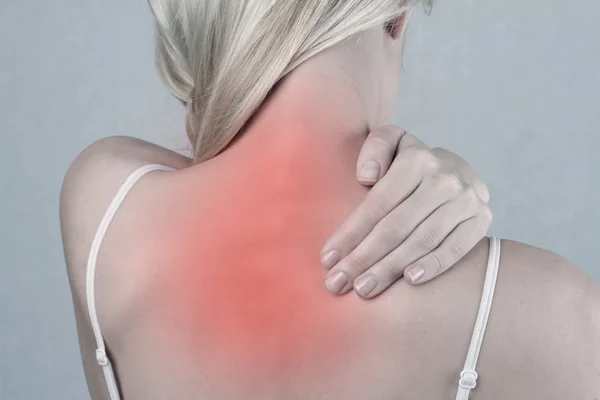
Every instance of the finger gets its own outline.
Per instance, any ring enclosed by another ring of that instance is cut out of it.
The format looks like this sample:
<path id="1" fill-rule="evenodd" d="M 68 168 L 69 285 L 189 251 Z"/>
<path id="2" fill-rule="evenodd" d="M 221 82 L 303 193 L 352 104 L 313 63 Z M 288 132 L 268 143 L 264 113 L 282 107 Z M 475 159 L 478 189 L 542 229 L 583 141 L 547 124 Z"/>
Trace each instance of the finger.
<path id="1" fill-rule="evenodd" d="M 412 195 L 382 219 L 359 245 L 330 270 L 326 278 L 326 284 L 328 288 L 337 288 L 339 293 L 343 293 L 351 288 L 351 282 L 357 277 L 386 256 L 408 238 L 414 230 L 418 227 L 433 213 L 440 207 L 440 203 L 445 203 L 456 197 L 458 189 L 452 185 L 441 184 L 436 180 L 429 180 L 419 186 Z M 341 289 L 338 276 L 342 271 L 347 279 L 346 284 Z M 403 267 L 415 260 L 424 253 L 405 263 Z M 451 210 L 449 215 L 453 216 L 457 213 Z M 447 217 L 444 223 L 448 223 L 449 219 Z M 436 218 L 443 220 L 443 216 Z M 400 277 L 403 271 L 399 271 Z M 430 249 L 435 249 L 436 245 Z"/>
<path id="2" fill-rule="evenodd" d="M 432 148 L 430 152 L 442 160 L 442 163 L 447 165 L 446 169 L 450 168 L 455 171 L 460 175 L 462 180 L 474 188 L 477 194 L 485 204 L 489 204 L 490 196 L 489 191 L 485 183 L 469 163 L 457 154 L 442 148 Z"/>
<path id="3" fill-rule="evenodd" d="M 357 162 L 357 177 L 360 183 L 370 186 L 386 175 L 387 172 L 397 156 L 409 148 L 417 148 L 429 151 L 428 146 L 422 141 L 415 136 L 397 126 L 385 125 L 373 131 L 369 134 L 362 147 Z"/>
<path id="4" fill-rule="evenodd" d="M 329 237 L 321 252 L 321 262 L 326 268 L 330 268 L 351 252 L 371 231 L 378 222 L 407 198 L 408 198 L 421 182 L 424 176 L 429 176 L 437 171 L 439 160 L 417 139 L 407 133 L 409 143 L 395 159 L 386 175 L 374 186 L 360 205 L 343 223 L 337 231 Z"/>
<path id="5" fill-rule="evenodd" d="M 370 132 L 362 147 L 357 160 L 357 177 L 360 183 L 371 186 L 386 174 L 396 154 L 400 142 L 405 132 L 402 128 L 387 125 Z"/>
<path id="6" fill-rule="evenodd" d="M 321 252 L 321 261 L 324 267 L 331 268 L 358 246 L 381 220 L 401 203 L 406 200 L 421 182 L 422 174 L 419 173 L 418 165 L 410 166 L 411 160 L 397 160 L 393 165 L 394 170 L 398 164 L 399 170 L 404 172 L 403 179 L 399 180 L 396 173 L 388 172 L 367 195 L 357 208 L 328 239 Z"/>
<path id="7" fill-rule="evenodd" d="M 405 268 L 433 251 L 460 225 L 475 215 L 475 207 L 470 205 L 466 200 L 448 202 L 436 209 L 427 220 L 420 224 L 402 244 L 383 259 L 375 264 L 364 274 L 356 279 L 354 283 L 354 289 L 360 297 L 370 298 L 376 296 L 404 275 L 406 276 Z M 370 283 L 369 278 L 373 279 L 376 284 Z"/>
<path id="8" fill-rule="evenodd" d="M 419 259 L 434 251 L 461 223 L 479 214 L 483 209 L 487 207 L 475 193 L 472 188 L 468 187 L 458 196 L 452 196 L 452 200 L 442 205 L 438 208 L 424 221 L 420 224 L 400 246 L 397 257 L 394 261 L 398 268 L 401 268 L 403 273 L 404 269 Z M 451 194 L 454 189 L 448 189 Z"/>
<path id="9" fill-rule="evenodd" d="M 409 283 L 414 284 L 422 284 L 440 275 L 456 263 L 465 255 L 484 237 L 488 230 L 491 222 L 491 213 L 488 215 L 478 215 L 460 224 L 441 244 L 437 249 L 418 260 L 406 269 L 404 275 Z"/>
<path id="10" fill-rule="evenodd" d="M 410 134 L 405 133 L 406 141 L 401 141 L 402 151 L 394 160 L 389 170 L 383 178 L 373 187 L 359 207 L 346 219 L 342 225 L 327 241 L 321 252 L 321 262 L 326 268 L 330 268 L 351 252 L 369 233 L 379 221 L 412 194 L 424 177 L 429 177 L 439 170 L 440 162 L 438 158 L 429 151 L 425 144 Z"/>

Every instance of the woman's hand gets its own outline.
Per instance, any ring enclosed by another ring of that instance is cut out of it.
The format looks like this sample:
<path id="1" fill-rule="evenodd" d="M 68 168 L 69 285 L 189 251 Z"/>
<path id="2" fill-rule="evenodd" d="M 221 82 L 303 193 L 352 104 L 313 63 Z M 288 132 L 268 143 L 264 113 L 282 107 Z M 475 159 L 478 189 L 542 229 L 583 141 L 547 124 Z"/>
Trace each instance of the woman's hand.
<path id="1" fill-rule="evenodd" d="M 353 288 L 362 298 L 375 297 L 403 275 L 412 284 L 424 283 L 440 275 L 468 253 L 487 232 L 492 220 L 492 214 L 487 205 L 489 198 L 487 187 L 467 162 L 455 154 L 440 148 L 430 149 L 413 135 L 393 126 L 385 126 L 369 134 L 358 157 L 358 179 L 364 185 L 374 185 L 363 202 L 330 238 L 321 253 L 323 266 L 330 268 L 325 284 L 332 293 L 342 294 Z"/>

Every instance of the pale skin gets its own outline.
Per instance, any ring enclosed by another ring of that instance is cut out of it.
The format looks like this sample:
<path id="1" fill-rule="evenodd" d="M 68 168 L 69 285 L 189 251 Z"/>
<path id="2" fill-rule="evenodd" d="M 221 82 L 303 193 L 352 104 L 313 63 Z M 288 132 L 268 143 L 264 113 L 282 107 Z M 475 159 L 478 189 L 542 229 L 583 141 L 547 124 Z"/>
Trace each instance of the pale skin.
<path id="1" fill-rule="evenodd" d="M 210 198 L 248 198 L 272 191 L 269 183 L 253 165 L 271 154 L 288 161 L 284 184 L 277 193 L 289 201 L 292 210 L 310 203 L 323 217 L 311 220 L 311 214 L 290 214 L 266 236 L 280 238 L 278 248 L 294 247 L 301 254 L 318 254 L 297 266 L 292 258 L 290 266 L 305 269 L 308 279 L 300 278 L 296 284 L 319 287 L 318 253 L 331 232 L 347 229 L 348 216 L 374 198 L 368 188 L 356 184 L 356 161 L 364 142 L 365 126 L 377 126 L 388 117 L 396 90 L 382 91 L 378 76 L 399 71 L 401 42 L 384 29 L 373 29 L 363 34 L 360 43 L 340 47 L 308 61 L 296 71 L 266 105 L 242 139 L 212 162 L 191 166 L 187 158 L 145 142 L 129 138 L 110 138 L 92 145 L 78 157 L 67 174 L 61 195 L 61 223 L 84 367 L 93 399 L 108 399 L 102 372 L 94 360 L 95 346 L 85 303 L 85 262 L 98 223 L 123 179 L 136 168 L 151 162 L 170 166 L 180 171 L 151 173 L 138 183 L 124 203 L 105 240 L 98 264 L 97 289 L 99 316 L 125 399 L 356 399 L 432 399 L 453 398 L 476 315 L 488 253 L 488 239 L 476 240 L 474 247 L 449 270 L 423 287 L 411 287 L 406 279 L 396 280 L 404 271 L 378 273 L 377 262 L 369 259 L 360 267 L 342 260 L 331 271 L 347 270 L 352 278 L 373 272 L 382 284 L 369 302 L 352 293 L 337 298 L 315 288 L 315 296 L 299 299 L 307 308 L 313 303 L 339 312 L 340 318 L 321 327 L 324 334 L 347 328 L 354 335 L 337 337 L 349 355 L 337 369 L 322 371 L 309 360 L 293 360 L 297 368 L 278 364 L 271 366 L 279 372 L 264 384 L 249 389 L 233 378 L 223 385 L 203 352 L 181 352 L 172 336 L 187 327 L 173 316 L 195 293 L 180 292 L 180 300 L 168 297 L 172 277 L 186 268 L 203 269 L 202 251 L 208 251 L 222 212 Z M 540 249 L 504 239 L 497 291 L 478 367 L 481 379 L 471 399 L 595 399 L 600 396 L 600 291 L 597 284 L 561 256 Z M 315 182 L 295 179 L 308 169 L 325 196 L 297 198 Z M 228 193 L 220 193 L 223 181 L 245 182 L 255 176 L 255 193 L 239 192 L 238 186 L 227 187 Z M 186 243 L 191 232 L 169 229 L 169 221 L 182 220 L 192 228 L 194 242 Z M 431 253 L 412 255 L 408 246 L 399 257 L 406 266 Z M 199 259 L 183 260 L 177 254 L 202 246 Z M 346 255 L 362 250 L 359 238 L 339 250 Z M 182 244 L 175 254 L 159 247 L 168 239 Z M 276 255 L 278 250 L 267 245 L 260 249 L 260 257 Z M 198 331 L 199 345 L 219 347 Z M 274 270 L 269 272 L 273 286 L 285 284 Z M 390 248 L 380 247 L 371 256 L 378 259 Z M 385 168 L 386 150 L 378 153 Z M 203 293 L 205 281 L 198 282 L 197 291 Z M 381 180 L 395 173 L 393 165 Z M 291 235 L 307 233 L 305 241 Z M 150 301 L 164 294 L 165 302 Z M 243 201 L 239 216 L 244 219 Z M 306 166 L 307 155 L 314 163 Z M 277 230 L 282 225 L 289 234 Z M 267 195 L 263 201 L 276 201 Z M 165 331 L 164 326 L 180 328 Z M 256 254 L 241 254 L 250 259 Z"/>
<path id="2" fill-rule="evenodd" d="M 328 241 L 322 250 L 322 265 L 330 269 L 325 286 L 333 293 L 344 293 L 353 287 L 358 295 L 365 298 L 373 298 L 403 275 L 412 284 L 420 284 L 436 277 L 453 265 L 484 236 L 491 223 L 492 214 L 488 206 L 489 194 L 483 182 L 464 160 L 442 149 L 429 150 L 425 144 L 408 133 L 388 127 L 384 127 L 370 134 L 358 158 L 358 179 L 364 184 L 373 184 L 385 175 L 363 203 Z M 375 61 L 375 65 L 353 75 L 362 104 L 379 104 L 379 107 L 369 107 L 365 118 L 368 126 L 377 126 L 387 119 L 393 105 L 398 86 L 404 40 L 401 34 L 406 21 L 403 15 L 384 27 L 384 38 L 388 40 L 388 47 L 375 44 L 367 51 L 359 46 L 353 49 L 355 54 Z M 396 151 L 402 156 L 393 158 Z"/>

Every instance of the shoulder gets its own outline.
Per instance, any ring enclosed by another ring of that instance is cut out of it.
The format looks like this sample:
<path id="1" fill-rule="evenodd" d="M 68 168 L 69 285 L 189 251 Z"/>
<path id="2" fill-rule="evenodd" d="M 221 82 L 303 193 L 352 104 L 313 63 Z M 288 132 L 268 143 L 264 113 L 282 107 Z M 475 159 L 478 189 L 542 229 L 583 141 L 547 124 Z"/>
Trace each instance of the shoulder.
<path id="1" fill-rule="evenodd" d="M 182 169 L 191 165 L 191 159 L 169 150 L 139 139 L 123 136 L 115 136 L 98 140 L 83 150 L 70 165 L 64 177 L 60 195 L 60 223 L 66 262 L 72 285 L 74 280 L 81 281 L 85 272 L 85 265 L 93 237 L 103 216 L 124 180 L 136 169 L 146 164 L 160 164 L 176 169 Z"/>
<path id="2" fill-rule="evenodd" d="M 572 386 L 576 381 L 579 386 L 577 390 L 598 390 L 598 378 L 600 374 L 600 286 L 589 276 L 565 257 L 554 252 L 533 246 L 509 240 L 502 240 L 502 250 L 499 274 L 497 297 L 494 301 L 498 315 L 492 314 L 490 318 L 495 320 L 497 331 L 514 338 L 515 349 L 520 349 L 520 355 L 529 355 L 536 360 L 540 374 L 544 371 L 557 376 L 554 380 L 555 385 L 566 393 L 572 393 Z M 542 364 L 546 369 L 539 368 Z"/>
<path id="3" fill-rule="evenodd" d="M 71 164 L 65 176 L 61 193 L 61 200 L 74 192 L 87 188 L 98 188 L 99 184 L 116 180 L 145 164 L 161 164 L 177 169 L 183 169 L 191 164 L 191 159 L 169 150 L 156 145 L 136 138 L 124 136 L 114 136 L 101 139 L 86 147 L 75 159 Z M 91 180 L 95 181 L 94 184 L 85 184 Z"/>
<path id="4" fill-rule="evenodd" d="M 578 267 L 565 257 L 554 252 L 534 246 L 510 240 L 503 239 L 499 275 L 500 289 L 512 297 L 513 306 L 531 307 L 540 311 L 537 317 L 549 320 L 562 321 L 568 320 L 574 322 L 574 327 L 578 326 L 574 318 L 582 317 L 590 297 L 597 289 L 597 284 Z"/>
<path id="5" fill-rule="evenodd" d="M 498 284 L 501 290 L 517 291 L 526 295 L 534 291 L 545 296 L 552 293 L 557 297 L 563 293 L 573 299 L 574 288 L 587 286 L 590 279 L 585 273 L 566 258 L 552 251 L 531 245 L 508 239 L 500 239 L 501 248 L 500 263 L 498 275 Z M 481 281 L 486 270 L 479 267 L 487 264 L 490 252 L 490 239 L 484 237 L 451 271 L 458 269 L 452 279 L 458 285 L 465 279 L 472 279 L 476 282 Z"/>
<path id="6" fill-rule="evenodd" d="M 600 309 L 598 285 L 579 268 L 561 254 L 512 240 L 502 239 L 498 278 L 478 368 L 482 374 L 489 377 L 488 386 L 510 391 L 517 387 L 522 393 L 540 393 L 539 382 L 551 382 L 546 387 L 555 394 L 546 398 L 585 398 L 583 391 L 591 392 L 598 383 L 599 342 L 598 322 Z M 433 322 L 444 324 L 444 332 L 450 332 L 455 341 L 471 335 L 481 298 L 486 266 L 489 255 L 489 243 L 486 237 L 449 272 L 447 277 L 441 277 L 432 282 L 432 287 L 438 286 L 437 304 L 441 306 L 444 318 L 438 318 Z M 534 371 L 529 375 L 523 375 L 523 371 Z M 595 371 L 596 377 L 592 376 L 590 371 Z M 430 297 L 436 297 L 435 291 Z M 512 382 L 512 386 L 505 383 Z"/>
<path id="7" fill-rule="evenodd" d="M 68 223 L 82 212 L 93 212 L 96 206 L 105 209 L 123 181 L 130 174 L 136 169 L 146 164 L 159 164 L 171 167 L 175 169 L 182 169 L 191 165 L 191 159 L 169 150 L 133 137 L 119 136 L 105 138 L 94 142 L 82 151 L 71 164 L 64 177 L 60 195 L 60 209 L 61 223 Z"/>
<path id="8" fill-rule="evenodd" d="M 557 296 L 567 298 L 571 301 L 584 300 L 587 289 L 593 285 L 592 279 L 565 257 L 552 251 L 511 240 L 502 239 L 501 272 L 506 269 L 506 273 L 512 277 L 511 281 L 520 281 L 526 284 L 533 284 L 541 290 L 550 292 Z"/>
<path id="9" fill-rule="evenodd" d="M 114 188 L 119 186 L 123 179 L 136 169 L 146 164 L 159 164 L 171 167 L 175 169 L 182 169 L 191 165 L 191 159 L 169 150 L 148 142 L 136 138 L 123 136 L 115 136 L 101 139 L 91 144 L 80 153 L 71 164 L 64 177 L 60 198 L 61 204 L 61 211 L 71 211 L 72 206 L 76 205 L 81 197 L 111 195 L 115 194 Z"/>

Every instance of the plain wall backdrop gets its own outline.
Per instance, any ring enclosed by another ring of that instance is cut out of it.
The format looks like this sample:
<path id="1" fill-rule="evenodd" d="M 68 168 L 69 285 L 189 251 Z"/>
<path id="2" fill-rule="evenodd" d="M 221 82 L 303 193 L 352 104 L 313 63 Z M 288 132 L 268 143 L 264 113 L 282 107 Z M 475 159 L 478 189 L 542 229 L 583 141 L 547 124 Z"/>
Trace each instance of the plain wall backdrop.
<path id="1" fill-rule="evenodd" d="M 152 16 L 145 0 L 75 1 L 0 0 L 0 400 L 62 399 L 72 400 L 89 398 L 83 374 L 59 230 L 58 201 L 62 179 L 70 163 L 84 147 L 105 136 L 131 135 L 175 149 L 185 148 L 184 111 L 161 83 L 154 68 Z M 600 282 L 600 185 L 600 136 L 600 4 L 591 0 L 570 3 L 563 0 L 536 1 L 438 0 L 429 18 L 420 10 L 409 24 L 401 94 L 393 121 L 417 135 L 431 147 L 440 146 L 455 151 L 471 162 L 489 186 L 494 220 L 490 234 L 546 248 L 562 254 Z"/>

